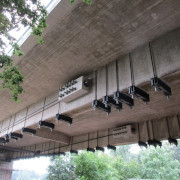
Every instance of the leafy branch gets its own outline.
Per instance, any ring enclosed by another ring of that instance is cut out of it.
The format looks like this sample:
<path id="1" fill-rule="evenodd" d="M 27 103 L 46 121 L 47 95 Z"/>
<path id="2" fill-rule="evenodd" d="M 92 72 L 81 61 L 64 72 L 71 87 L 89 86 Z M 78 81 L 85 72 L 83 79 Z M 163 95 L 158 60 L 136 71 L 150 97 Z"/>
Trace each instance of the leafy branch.
<path id="1" fill-rule="evenodd" d="M 32 30 L 32 35 L 38 37 L 38 43 L 41 44 L 43 43 L 42 35 L 47 25 L 46 21 L 47 17 L 47 12 L 45 8 L 41 5 L 40 0 L 1 0 L 0 3 L 0 79 L 2 82 L 2 89 L 9 89 L 12 94 L 12 98 L 17 102 L 21 102 L 18 97 L 24 91 L 22 86 L 24 77 L 19 69 L 18 71 L 18 66 L 14 66 L 12 58 L 5 53 L 6 48 L 10 45 L 13 47 L 13 55 L 21 56 L 24 55 L 19 46 L 16 42 L 16 39 L 10 35 L 10 31 L 23 27 L 30 27 Z M 89 5 L 93 2 L 90 0 L 81 0 Z M 70 4 L 76 0 L 68 0 Z"/>
<path id="2" fill-rule="evenodd" d="M 92 3 L 92 0 L 81 0 L 84 2 L 89 5 L 93 4 Z M 74 1 L 75 3 L 75 0 L 68 0 L 71 5 Z"/>
<path id="3" fill-rule="evenodd" d="M 0 3 L 0 71 L 0 79 L 2 82 L 2 89 L 9 89 L 12 94 L 12 98 L 17 102 L 21 102 L 18 97 L 24 91 L 22 86 L 24 77 L 18 67 L 14 65 L 11 57 L 5 54 L 5 50 L 10 44 L 13 48 L 13 55 L 21 56 L 25 54 L 20 50 L 20 46 L 16 43 L 16 39 L 10 35 L 10 31 L 18 29 L 22 26 L 26 27 L 27 26 L 31 28 L 33 35 L 38 37 L 38 43 L 41 44 L 43 43 L 42 35 L 44 30 L 47 26 L 46 22 L 47 16 L 47 12 L 43 6 L 41 5 L 40 0 L 10 0 L 12 1 L 6 0 L 1 0 Z"/>

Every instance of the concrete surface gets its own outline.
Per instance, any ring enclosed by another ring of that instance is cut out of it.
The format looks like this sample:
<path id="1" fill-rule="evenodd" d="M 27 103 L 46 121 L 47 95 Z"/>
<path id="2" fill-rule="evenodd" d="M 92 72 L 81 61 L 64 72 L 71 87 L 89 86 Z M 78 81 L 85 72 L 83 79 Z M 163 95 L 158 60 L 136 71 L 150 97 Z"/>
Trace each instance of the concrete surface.
<path id="1" fill-rule="evenodd" d="M 49 26 L 44 35 L 45 44 L 41 45 L 35 44 L 35 40 L 31 37 L 23 44 L 22 49 L 25 53 L 25 56 L 16 61 L 26 78 L 24 84 L 25 92 L 21 97 L 22 103 L 18 104 L 12 102 L 10 95 L 5 91 L 0 92 L 1 103 L 0 110 L 0 138 L 12 131 L 19 132 L 24 125 L 24 118 L 27 112 L 26 126 L 37 130 L 39 121 L 42 117 L 42 113 L 44 102 L 46 106 L 43 113 L 43 120 L 55 123 L 55 131 L 64 136 L 52 134 L 48 131 L 44 130 L 35 136 L 24 135 L 23 139 L 16 142 L 12 141 L 4 147 L 19 148 L 20 150 L 27 149 L 33 151 L 39 150 L 46 154 L 59 150 L 59 146 L 64 151 L 69 151 L 71 148 L 76 149 L 83 149 L 87 148 L 87 133 L 90 133 L 92 147 L 97 146 L 97 131 L 99 131 L 99 142 L 101 146 L 107 146 L 107 136 L 108 128 L 112 129 L 127 124 L 132 124 L 136 129 L 135 133 L 130 137 L 125 137 L 121 139 L 116 139 L 110 138 L 111 145 L 117 145 L 134 143 L 139 140 L 137 125 L 140 121 L 140 130 L 141 138 L 145 141 L 148 139 L 147 134 L 147 123 L 150 131 L 149 139 L 156 138 L 160 140 L 167 139 L 168 135 L 165 118 L 168 117 L 170 124 L 170 135 L 175 138 L 180 138 L 179 122 L 180 104 L 180 28 L 180 13 L 178 10 L 180 6 L 180 1 L 176 0 L 171 1 L 167 0 L 163 1 L 109 1 L 105 0 L 96 2 L 92 6 L 88 6 L 80 2 L 76 2 L 71 6 L 67 4 L 67 1 L 63 0 L 48 17 L 48 22 Z M 103 111 L 93 111 L 91 104 L 95 97 L 94 74 L 94 70 L 97 70 L 97 96 L 100 101 L 106 93 L 106 73 L 104 64 L 108 66 L 108 96 L 117 90 L 115 67 L 115 60 L 118 59 L 119 85 L 120 90 L 127 93 L 127 89 L 131 84 L 130 68 L 128 54 L 131 50 L 132 61 L 134 70 L 135 85 L 140 87 L 147 91 L 150 95 L 150 101 L 146 106 L 140 99 L 135 99 L 135 105 L 131 110 L 128 106 L 123 106 L 123 110 L 119 114 L 116 109 L 112 109 L 112 113 L 108 116 Z M 56 101 L 58 93 L 58 88 L 68 81 L 82 75 L 93 80 L 89 93 L 71 102 L 60 104 L 60 112 L 73 117 L 73 124 L 70 126 L 63 122 L 55 122 L 55 116 L 58 111 L 58 101 Z M 158 76 L 167 82 L 172 89 L 173 94 L 168 101 L 162 92 L 154 92 L 154 90 L 150 85 L 150 80 L 153 76 L 148 44 L 151 39 L 156 64 Z M 4 158 L 10 157 L 15 158 L 20 157 L 33 156 L 33 153 L 7 151 L 9 152 L 3 154 Z M 70 144 L 63 145 L 62 140 L 68 142 L 70 137 L 74 138 Z M 151 131 L 153 126 L 154 134 Z M 72 147 L 69 145 L 73 143 Z"/>
<path id="2" fill-rule="evenodd" d="M 7 163 L 9 162 L 0 162 L 0 180 L 11 180 L 12 178 L 12 173 L 13 163 L 11 162 Z"/>
<path id="3" fill-rule="evenodd" d="M 45 43 L 42 45 L 37 45 L 37 39 L 31 37 L 23 44 L 22 49 L 25 54 L 22 58 L 14 58 L 25 77 L 24 86 L 25 92 L 21 97 L 22 103 L 18 104 L 12 101 L 10 93 L 7 91 L 0 91 L 0 97 L 2 106 L 0 108 L 0 121 L 45 97 L 50 95 L 66 82 L 76 77 L 89 74 L 92 70 L 97 69 L 136 48 L 180 26 L 180 0 L 157 0 L 147 1 L 137 0 L 133 1 L 115 0 L 110 1 L 108 0 L 94 1 L 91 7 L 80 1 L 76 1 L 73 5 L 69 5 L 67 0 L 62 0 L 56 8 L 51 13 L 48 18 L 48 22 L 49 26 L 44 33 L 44 39 Z"/>

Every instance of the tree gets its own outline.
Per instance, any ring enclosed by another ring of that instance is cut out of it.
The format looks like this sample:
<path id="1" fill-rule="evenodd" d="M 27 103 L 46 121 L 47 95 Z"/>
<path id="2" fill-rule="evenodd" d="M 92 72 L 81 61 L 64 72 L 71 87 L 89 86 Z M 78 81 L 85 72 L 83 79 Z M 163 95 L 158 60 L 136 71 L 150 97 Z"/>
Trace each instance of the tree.
<path id="1" fill-rule="evenodd" d="M 136 154 L 130 153 L 130 148 L 133 146 L 131 145 L 124 145 L 116 147 L 116 151 L 110 150 L 110 154 L 116 157 L 119 157 L 120 156 L 123 160 L 128 161 L 133 160 L 131 159 L 136 160 L 138 159 L 138 156 Z"/>
<path id="2" fill-rule="evenodd" d="M 174 152 L 174 159 L 178 160 L 180 164 L 180 139 L 179 141 L 178 139 L 178 143 L 179 145 L 176 147 L 175 145 L 171 146 L 171 148 Z"/>
<path id="3" fill-rule="evenodd" d="M 73 156 L 69 154 L 68 153 L 65 157 L 59 156 L 51 157 L 50 161 L 52 162 L 48 168 L 48 175 L 47 179 L 50 180 L 60 180 L 58 179 L 65 180 L 75 180 L 76 176 L 74 172 L 75 170 L 75 160 L 76 156 Z"/>
<path id="4" fill-rule="evenodd" d="M 41 5 L 40 0 L 10 0 L 12 1 L 6 0 L 1 0 L 0 3 L 0 66 L 1 70 L 0 75 L 0 80 L 2 80 L 2 88 L 5 89 L 5 88 L 9 89 L 12 94 L 12 98 L 16 101 L 19 101 L 18 96 L 23 92 L 23 88 L 22 85 L 24 77 L 21 73 L 17 66 L 14 65 L 11 57 L 5 54 L 5 48 L 10 45 L 14 48 L 13 53 L 13 55 L 22 56 L 23 54 L 20 50 L 20 48 L 16 42 L 16 39 L 10 35 L 10 31 L 14 29 L 18 29 L 19 27 L 24 26 L 24 27 L 29 26 L 32 30 L 32 34 L 39 37 L 38 42 L 42 44 L 42 34 L 44 30 L 44 29 L 47 25 L 46 23 L 47 13 L 44 7 Z"/>
<path id="5" fill-rule="evenodd" d="M 102 180 L 109 180 L 113 179 L 114 180 L 118 179 L 117 174 L 117 172 L 115 168 L 113 168 L 112 164 L 114 160 L 113 157 L 109 156 L 106 154 L 100 153 L 84 152 L 77 156 L 77 157 L 75 161 L 76 162 L 76 166 L 75 173 L 79 178 L 81 180 L 97 180 L 95 179 Z"/>
<path id="6" fill-rule="evenodd" d="M 71 177 L 81 180 L 117 180 L 115 179 L 121 180 L 125 180 L 133 178 L 144 179 L 151 179 L 176 180 L 179 178 L 180 168 L 180 162 L 173 157 L 175 157 L 175 153 L 171 146 L 163 144 L 165 145 L 161 148 L 148 147 L 147 149 L 143 150 L 139 153 L 139 159 L 135 156 L 129 150 L 132 146 L 121 146 L 117 148 L 117 152 L 111 152 L 107 154 L 99 153 L 98 152 L 94 153 L 84 151 L 77 156 L 73 160 L 73 168 L 71 171 Z M 55 159 L 51 166 L 51 171 L 49 172 L 49 176 L 55 177 L 55 173 L 59 179 L 63 179 L 62 175 L 66 173 L 71 163 L 70 157 L 68 155 L 68 162 L 65 158 L 59 159 Z M 64 179 L 70 180 L 69 173 Z M 179 153 L 177 150 L 177 156 Z"/>
<path id="7" fill-rule="evenodd" d="M 81 0 L 87 4 L 91 5 L 92 4 L 92 0 Z M 69 0 L 69 3 L 71 3 L 75 2 L 75 0 Z"/>
<path id="8" fill-rule="evenodd" d="M 180 163 L 176 160 L 174 158 L 174 151 L 169 148 L 171 147 L 167 146 L 165 146 L 161 148 L 160 147 L 154 148 L 155 147 L 150 147 L 146 150 L 143 150 L 140 155 L 140 160 L 142 172 L 142 176 L 143 178 L 154 179 L 172 180 L 176 180 L 179 178 L 180 168 Z"/>
<path id="9" fill-rule="evenodd" d="M 126 180 L 132 178 L 141 178 L 141 165 L 137 162 L 135 160 L 131 160 L 127 161 L 122 158 L 123 157 L 118 156 L 114 161 L 113 166 L 117 171 L 117 175 L 118 179 L 122 180 Z"/>

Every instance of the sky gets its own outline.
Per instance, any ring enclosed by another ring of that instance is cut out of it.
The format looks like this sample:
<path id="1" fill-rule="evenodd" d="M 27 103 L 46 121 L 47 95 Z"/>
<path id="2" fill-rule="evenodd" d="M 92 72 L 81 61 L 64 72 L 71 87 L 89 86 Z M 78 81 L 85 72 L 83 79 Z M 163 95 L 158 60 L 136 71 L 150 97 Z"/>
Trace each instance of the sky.
<path id="1" fill-rule="evenodd" d="M 50 164 L 50 160 L 49 157 L 41 157 L 39 158 L 34 158 L 27 160 L 20 160 L 14 161 L 13 165 L 13 169 L 18 170 L 26 170 L 33 171 L 40 175 L 46 174 L 47 172 L 48 165 Z"/>

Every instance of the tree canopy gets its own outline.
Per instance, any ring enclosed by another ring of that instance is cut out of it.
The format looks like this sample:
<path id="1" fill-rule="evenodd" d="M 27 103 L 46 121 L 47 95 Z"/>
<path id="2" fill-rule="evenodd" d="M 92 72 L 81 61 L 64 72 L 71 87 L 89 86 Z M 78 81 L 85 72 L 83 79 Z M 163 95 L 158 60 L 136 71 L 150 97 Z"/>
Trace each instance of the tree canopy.
<path id="1" fill-rule="evenodd" d="M 171 148 L 168 144 L 161 148 L 148 147 L 150 148 L 143 150 L 138 154 L 134 154 L 129 151 L 132 146 L 121 146 L 117 147 L 117 151 L 115 154 L 112 150 L 107 154 L 99 152 L 93 153 L 84 151 L 77 156 L 73 156 L 73 161 L 70 155 L 68 155 L 68 158 L 64 157 L 56 157 L 51 160 L 51 164 L 48 170 L 48 179 L 58 180 L 59 179 L 70 180 L 68 179 L 85 180 L 126 180 L 134 178 L 139 179 L 149 179 L 178 180 L 180 172 L 180 162 L 175 159 L 175 152 L 178 147 Z M 73 168 L 70 168 L 72 162 Z M 66 173 L 66 177 L 64 176 Z"/>
<path id="2" fill-rule="evenodd" d="M 48 173 L 49 171 L 48 178 L 50 180 L 60 180 L 58 179 L 65 180 L 74 180 L 76 176 L 75 175 L 74 170 L 75 172 L 75 156 L 70 156 L 70 154 L 65 155 L 67 156 L 56 156 L 51 158 L 51 164 L 48 168 Z"/>

